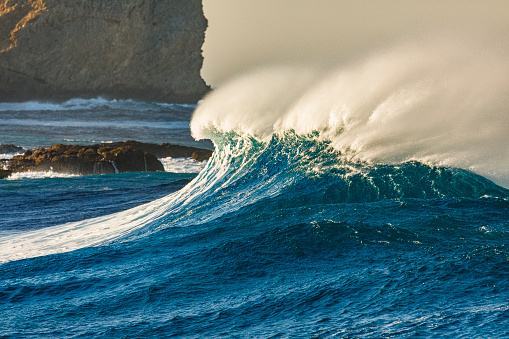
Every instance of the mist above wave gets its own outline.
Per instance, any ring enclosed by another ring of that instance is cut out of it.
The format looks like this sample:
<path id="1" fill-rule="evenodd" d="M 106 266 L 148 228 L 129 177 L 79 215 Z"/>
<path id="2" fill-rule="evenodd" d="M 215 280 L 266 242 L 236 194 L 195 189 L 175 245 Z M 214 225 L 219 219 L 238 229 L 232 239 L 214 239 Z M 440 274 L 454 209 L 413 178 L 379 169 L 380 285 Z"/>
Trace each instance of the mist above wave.
<path id="1" fill-rule="evenodd" d="M 231 132 L 266 139 L 275 134 L 283 135 L 291 131 L 301 135 L 318 132 L 320 138 L 331 141 L 334 148 L 355 159 L 369 162 L 396 163 L 412 160 L 469 169 L 507 185 L 509 181 L 509 111 L 509 84 L 509 59 L 506 52 L 479 41 L 467 42 L 450 39 L 440 43 L 425 41 L 414 42 L 376 53 L 361 61 L 330 71 L 326 71 L 303 67 L 277 67 L 258 70 L 237 78 L 212 92 L 199 103 L 191 122 L 192 135 L 196 138 L 214 138 L 214 134 Z"/>

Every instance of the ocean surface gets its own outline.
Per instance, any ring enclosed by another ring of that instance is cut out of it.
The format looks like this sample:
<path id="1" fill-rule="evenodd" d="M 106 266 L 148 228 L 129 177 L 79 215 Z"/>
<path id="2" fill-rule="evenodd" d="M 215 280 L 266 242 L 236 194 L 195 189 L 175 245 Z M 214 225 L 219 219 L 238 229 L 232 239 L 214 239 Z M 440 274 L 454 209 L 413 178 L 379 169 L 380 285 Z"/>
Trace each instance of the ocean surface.
<path id="1" fill-rule="evenodd" d="M 509 197 L 506 153 L 508 144 L 507 115 L 507 101 L 497 100 L 508 92 L 482 93 L 484 100 L 477 105 L 462 105 L 457 95 L 476 101 L 461 85 L 444 92 L 444 87 L 418 72 L 410 72 L 402 64 L 389 77 L 384 59 L 325 78 L 310 80 L 309 73 L 283 70 L 247 76 L 213 92 L 196 107 L 98 99 L 47 105 L 38 103 L 0 104 L 0 142 L 32 147 L 58 143 L 88 143 L 131 139 L 149 142 L 167 142 L 206 147 L 214 147 L 215 153 L 206 165 L 195 165 L 184 159 L 166 159 L 167 172 L 75 177 L 52 173 L 31 173 L 0 181 L 0 338 L 46 337 L 141 338 L 181 337 L 190 338 L 413 338 L 417 337 L 478 338 L 509 338 Z M 461 106 L 461 124 L 453 108 Z"/>

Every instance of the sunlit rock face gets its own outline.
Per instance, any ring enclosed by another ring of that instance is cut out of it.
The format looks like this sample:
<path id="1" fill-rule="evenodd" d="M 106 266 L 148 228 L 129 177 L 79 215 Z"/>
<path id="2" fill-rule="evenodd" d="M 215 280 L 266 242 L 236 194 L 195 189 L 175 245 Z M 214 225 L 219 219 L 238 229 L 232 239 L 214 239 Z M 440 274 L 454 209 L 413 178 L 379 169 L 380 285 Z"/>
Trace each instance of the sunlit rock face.
<path id="1" fill-rule="evenodd" d="M 91 97 L 99 95 L 116 98 L 128 98 L 168 102 L 189 103 L 198 101 L 208 89 L 200 74 L 203 60 L 201 52 L 207 21 L 203 14 L 201 0 L 0 0 L 0 101 L 16 101 L 32 99 L 66 99 L 70 97 Z"/>

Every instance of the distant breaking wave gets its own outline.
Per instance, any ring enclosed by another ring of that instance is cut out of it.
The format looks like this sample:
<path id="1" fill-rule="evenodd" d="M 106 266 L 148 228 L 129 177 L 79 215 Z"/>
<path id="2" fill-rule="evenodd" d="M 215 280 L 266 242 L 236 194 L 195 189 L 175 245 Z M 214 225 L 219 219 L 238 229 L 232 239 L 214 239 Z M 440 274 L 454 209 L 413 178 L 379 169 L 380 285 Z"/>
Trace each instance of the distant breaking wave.
<path id="1" fill-rule="evenodd" d="M 79 110 L 102 109 L 106 108 L 119 109 L 130 111 L 136 111 L 153 110 L 158 108 L 163 108 L 194 107 L 194 105 L 183 104 L 153 103 L 130 100 L 124 100 L 108 99 L 101 97 L 90 99 L 83 99 L 79 98 L 71 99 L 61 103 L 32 101 L 17 103 L 0 103 L 0 112 L 7 111 L 68 111 Z"/>

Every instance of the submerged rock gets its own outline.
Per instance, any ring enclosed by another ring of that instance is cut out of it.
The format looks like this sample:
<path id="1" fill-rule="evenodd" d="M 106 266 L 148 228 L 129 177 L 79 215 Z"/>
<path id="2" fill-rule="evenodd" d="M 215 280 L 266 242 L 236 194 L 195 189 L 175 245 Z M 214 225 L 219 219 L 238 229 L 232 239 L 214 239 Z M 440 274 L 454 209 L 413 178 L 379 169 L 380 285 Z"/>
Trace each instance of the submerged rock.
<path id="1" fill-rule="evenodd" d="M 160 161 L 153 155 L 130 146 L 124 146 L 120 147 L 96 145 L 89 146 L 67 145 L 57 144 L 47 148 L 39 149 L 33 152 L 29 150 L 21 155 L 14 156 L 9 162 L 7 170 L 14 172 L 37 171 L 50 171 L 82 175 L 97 174 L 107 174 L 123 172 L 164 171 L 164 168 Z"/>
<path id="2" fill-rule="evenodd" d="M 201 52 L 207 21 L 203 14 L 201 0 L 88 0 L 72 1 L 50 0 L 0 0 L 0 101 L 19 101 L 36 99 L 63 100 L 73 97 L 93 97 L 101 95 L 109 97 L 180 103 L 195 103 L 209 90 L 200 74 L 203 60 Z"/>

